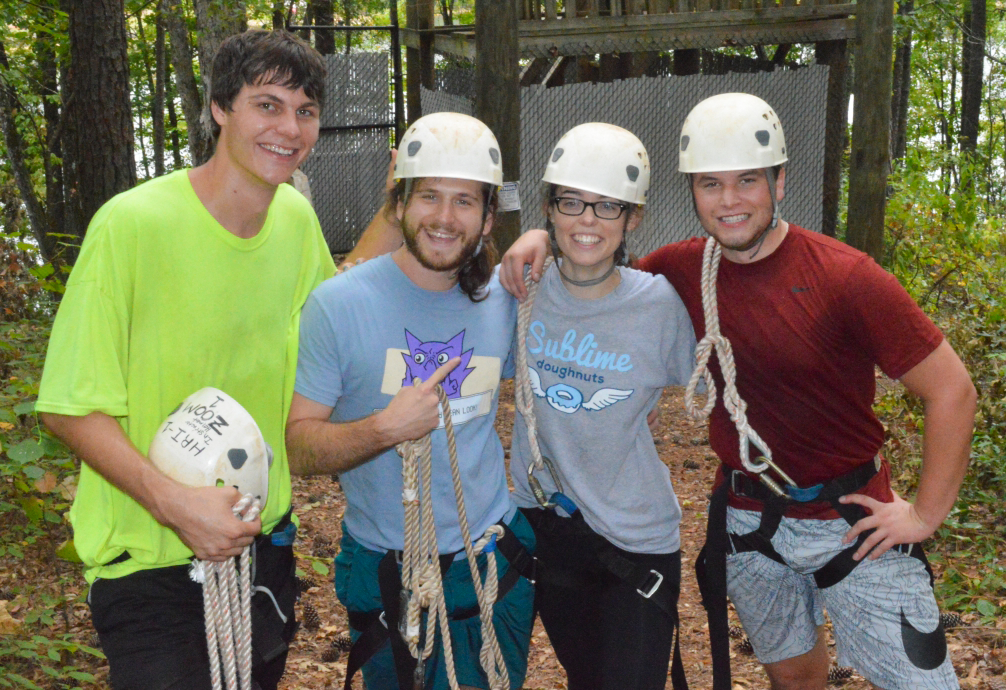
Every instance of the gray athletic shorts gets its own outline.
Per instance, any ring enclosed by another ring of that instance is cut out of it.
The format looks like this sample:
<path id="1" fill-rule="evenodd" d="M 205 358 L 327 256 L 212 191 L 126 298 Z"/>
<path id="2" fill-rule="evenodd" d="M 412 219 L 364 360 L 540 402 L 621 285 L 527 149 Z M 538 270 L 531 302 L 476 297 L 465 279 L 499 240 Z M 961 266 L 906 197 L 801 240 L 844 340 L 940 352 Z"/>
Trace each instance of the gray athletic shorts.
<path id="1" fill-rule="evenodd" d="M 801 520 L 784 517 L 771 543 L 790 566 L 786 567 L 757 552 L 732 553 L 727 556 L 727 590 L 758 659 L 763 663 L 779 662 L 809 652 L 816 643 L 816 627 L 824 623 L 824 608 L 829 614 L 837 643 L 838 665 L 853 667 L 875 686 L 889 690 L 940 690 L 960 688 L 939 625 L 939 612 L 926 570 L 918 559 L 892 548 L 876 561 L 865 559 L 840 582 L 820 591 L 811 575 L 846 547 L 840 541 L 850 527 L 845 520 Z M 761 513 L 728 508 L 728 532 L 741 535 L 759 528 Z"/>

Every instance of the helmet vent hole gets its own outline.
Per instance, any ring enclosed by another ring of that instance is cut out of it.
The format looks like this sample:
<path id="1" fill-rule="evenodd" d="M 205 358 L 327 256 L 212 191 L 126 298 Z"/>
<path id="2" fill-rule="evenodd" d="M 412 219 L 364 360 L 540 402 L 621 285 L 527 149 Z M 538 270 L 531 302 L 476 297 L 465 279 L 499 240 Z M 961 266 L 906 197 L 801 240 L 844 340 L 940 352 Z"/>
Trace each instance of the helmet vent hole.
<path id="1" fill-rule="evenodd" d="M 560 148 L 556 148 L 553 152 L 551 159 L 553 163 L 557 162 L 564 152 L 564 149 Z"/>
<path id="2" fill-rule="evenodd" d="M 756 140 L 763 146 L 768 146 L 770 139 L 770 133 L 766 130 L 760 130 L 755 133 Z"/>
<path id="3" fill-rule="evenodd" d="M 234 448 L 229 450 L 227 454 L 229 462 L 235 470 L 239 470 L 244 465 L 248 458 L 248 454 L 244 449 L 238 448 Z"/>
<path id="4" fill-rule="evenodd" d="M 639 168 L 633 165 L 626 166 L 626 171 L 628 178 L 631 182 L 635 182 L 638 178 L 639 174 Z"/>
<path id="5" fill-rule="evenodd" d="M 689 145 L 690 139 L 689 135 L 685 135 L 681 137 L 680 148 L 681 151 L 685 151 Z"/>
<path id="6" fill-rule="evenodd" d="M 409 156 L 415 156 L 420 149 L 422 145 L 422 141 L 411 141 L 408 146 L 407 152 Z"/>
<path id="7" fill-rule="evenodd" d="M 491 159 L 494 165 L 499 164 L 500 158 L 499 151 L 495 148 L 489 148 L 489 154 Z"/>

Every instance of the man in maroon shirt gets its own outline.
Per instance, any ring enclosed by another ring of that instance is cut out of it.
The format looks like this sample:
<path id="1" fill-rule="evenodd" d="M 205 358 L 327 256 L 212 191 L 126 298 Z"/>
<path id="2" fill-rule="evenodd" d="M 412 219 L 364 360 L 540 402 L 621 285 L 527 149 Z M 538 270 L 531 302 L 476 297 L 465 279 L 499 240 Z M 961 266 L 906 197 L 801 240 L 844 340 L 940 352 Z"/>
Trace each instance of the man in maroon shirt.
<path id="1" fill-rule="evenodd" d="M 710 616 L 716 688 L 730 687 L 722 567 L 726 560 L 726 589 L 775 689 L 824 689 L 829 661 L 822 625 L 827 608 L 837 637 L 839 662 L 856 668 L 878 688 L 957 688 L 958 684 L 948 654 L 925 558 L 918 543 L 932 535 L 951 510 L 968 463 L 976 396 L 970 377 L 950 345 L 894 278 L 862 252 L 779 219 L 778 206 L 784 195 L 787 155 L 781 123 L 769 104 L 748 94 L 721 94 L 696 105 L 681 130 L 679 170 L 689 174 L 696 212 L 705 231 L 719 243 L 723 258 L 716 281 L 720 331 L 732 343 L 738 395 L 747 403 L 747 420 L 795 485 L 778 497 L 741 460 L 738 432 L 719 394 L 710 422 L 710 440 L 722 463 L 717 475 L 700 583 Z M 872 409 L 876 366 L 922 399 L 925 409 L 922 469 L 914 503 L 890 491 L 890 466 L 879 454 L 885 434 Z M 639 268 L 665 275 L 686 303 L 698 338 L 706 336 L 701 287 L 704 239 L 695 238 L 663 247 L 642 259 Z M 523 299 L 523 266 L 529 262 L 537 280 L 548 244 L 544 230 L 527 232 L 504 258 L 500 276 L 506 288 Z M 718 360 L 709 366 L 721 394 L 724 383 Z M 752 462 L 760 452 L 751 445 Z"/>

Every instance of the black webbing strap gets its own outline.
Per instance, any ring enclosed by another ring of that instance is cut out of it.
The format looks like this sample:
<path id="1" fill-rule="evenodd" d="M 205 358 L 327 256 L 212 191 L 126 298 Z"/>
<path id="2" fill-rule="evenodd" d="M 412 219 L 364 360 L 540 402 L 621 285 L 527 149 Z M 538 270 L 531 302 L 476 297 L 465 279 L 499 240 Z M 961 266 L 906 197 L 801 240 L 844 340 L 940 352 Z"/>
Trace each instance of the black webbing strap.
<path id="1" fill-rule="evenodd" d="M 732 690 L 731 679 L 726 577 L 726 556 L 728 545 L 726 522 L 729 486 L 725 481 L 712 493 L 708 515 L 706 541 L 694 563 L 703 606 L 707 614 L 712 662 L 713 690 Z"/>
<path id="2" fill-rule="evenodd" d="M 403 690 L 412 690 L 414 686 L 414 675 L 417 663 L 398 631 L 401 613 L 401 573 L 398 560 L 400 552 L 391 551 L 385 554 L 378 565 L 378 580 L 383 609 L 364 613 L 348 611 L 351 628 L 361 631 L 361 635 L 353 644 L 348 657 L 344 690 L 351 690 L 352 680 L 357 672 L 390 640 L 399 686 Z M 496 540 L 496 548 L 508 563 L 508 568 L 498 585 L 497 601 L 502 600 L 522 576 L 533 583 L 536 576 L 537 561 L 526 549 L 507 524 L 502 523 L 504 536 Z M 448 614 L 451 620 L 464 620 L 480 614 L 480 608 L 476 605 L 454 610 Z M 456 552 L 439 556 L 442 576 L 446 574 L 455 559 Z"/>
<path id="3" fill-rule="evenodd" d="M 578 510 L 571 518 L 573 527 L 583 534 L 588 535 L 595 544 L 595 554 L 600 562 L 610 572 L 625 583 L 632 587 L 672 619 L 675 641 L 671 670 L 672 686 L 674 690 L 689 690 L 680 653 L 680 621 L 676 606 L 676 595 L 669 583 L 665 586 L 663 574 L 631 560 L 618 553 L 617 549 L 606 539 L 592 530 L 582 516 L 582 511 Z"/>

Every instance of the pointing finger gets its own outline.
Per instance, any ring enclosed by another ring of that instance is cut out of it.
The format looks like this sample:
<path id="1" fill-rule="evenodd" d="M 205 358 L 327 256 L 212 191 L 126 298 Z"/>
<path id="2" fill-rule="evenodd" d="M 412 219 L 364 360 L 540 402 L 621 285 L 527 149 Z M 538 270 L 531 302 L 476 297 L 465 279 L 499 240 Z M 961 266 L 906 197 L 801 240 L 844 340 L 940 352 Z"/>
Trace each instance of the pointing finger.
<path id="1" fill-rule="evenodd" d="M 427 389 L 431 390 L 442 382 L 447 376 L 451 372 L 461 363 L 461 357 L 454 357 L 442 365 L 424 382 L 423 386 Z"/>

